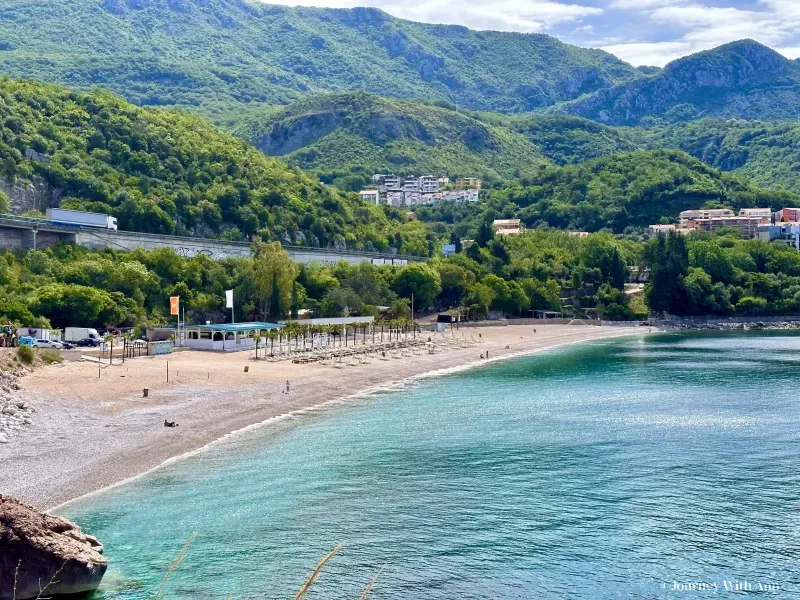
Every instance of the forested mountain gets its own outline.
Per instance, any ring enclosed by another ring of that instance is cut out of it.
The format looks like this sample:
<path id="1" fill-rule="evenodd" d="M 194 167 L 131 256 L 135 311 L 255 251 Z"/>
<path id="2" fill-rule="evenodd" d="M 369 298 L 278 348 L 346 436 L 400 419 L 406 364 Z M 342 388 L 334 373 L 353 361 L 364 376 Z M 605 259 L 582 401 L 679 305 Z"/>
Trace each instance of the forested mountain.
<path id="1" fill-rule="evenodd" d="M 637 149 L 637 144 L 626 130 L 607 126 L 582 118 L 563 115 L 545 115 L 536 113 L 532 115 L 514 116 L 507 118 L 510 127 L 523 135 L 540 150 L 543 155 L 558 165 L 572 164 L 621 152 L 627 152 Z"/>
<path id="2" fill-rule="evenodd" d="M 741 40 L 676 60 L 654 75 L 600 90 L 552 109 L 614 125 L 644 125 L 665 124 L 711 116 L 753 119 L 781 119 L 796 118 L 800 110 L 800 63 L 789 60 L 771 49 L 753 40 Z"/>
<path id="3" fill-rule="evenodd" d="M 784 188 L 800 194 L 800 121 L 769 122 L 736 120 L 704 119 L 665 127 L 628 129 L 625 133 L 643 147 L 658 148 L 678 148 L 698 158 L 707 164 L 726 171 L 733 171 L 764 187 Z"/>
<path id="4" fill-rule="evenodd" d="M 112 214 L 118 218 L 120 229 L 169 234 L 187 234 L 234 239 L 257 237 L 318 246 L 323 238 L 326 244 L 371 249 L 396 248 L 407 252 L 428 253 L 429 246 L 422 228 L 394 211 L 365 204 L 356 195 L 346 196 L 278 160 L 270 158 L 199 117 L 176 111 L 138 108 L 104 91 L 78 94 L 57 86 L 0 78 L 0 176 L 18 186 L 32 180 L 44 182 L 62 206 Z"/>
<path id="5" fill-rule="evenodd" d="M 284 109 L 256 116 L 235 132 L 269 156 L 281 156 L 291 164 L 314 171 L 343 188 L 357 190 L 366 185 L 372 173 L 429 174 L 456 176 L 478 176 L 486 180 L 519 177 L 545 162 L 538 149 L 523 135 L 504 125 L 483 121 L 478 114 L 416 102 L 383 98 L 361 92 L 347 94 L 316 96 L 296 102 Z"/>
<path id="6" fill-rule="evenodd" d="M 389 99 L 361 92 L 313 96 L 279 109 L 266 109 L 249 117 L 233 132 L 270 156 L 280 156 L 292 164 L 315 173 L 342 188 L 356 190 L 367 184 L 372 173 L 389 172 L 400 174 L 438 174 L 450 176 L 477 176 L 487 181 L 506 180 L 528 175 L 539 165 L 551 161 L 557 164 L 569 164 L 638 148 L 626 132 L 581 118 L 561 115 L 536 115 L 513 116 L 466 111 L 447 104 L 433 105 L 417 101 Z"/>
<path id="7" fill-rule="evenodd" d="M 761 188 L 744 179 L 715 169 L 680 151 L 670 150 L 639 151 L 620 153 L 574 165 L 541 167 L 535 176 L 501 186 L 489 193 L 486 210 L 492 217 L 520 218 L 527 227 L 547 226 L 588 231 L 608 229 L 620 234 L 630 227 L 643 227 L 660 221 L 673 222 L 679 212 L 712 203 L 736 209 L 743 207 L 769 206 L 775 209 L 799 202 L 797 195 L 784 191 Z M 436 208 L 420 208 L 415 212 L 422 221 L 450 223 L 464 233 L 477 231 L 485 216 L 464 205 L 444 205 Z"/>
<path id="8" fill-rule="evenodd" d="M 372 7 L 347 10 L 269 5 L 253 0 L 5 0 L 0 6 L 0 69 L 8 74 L 64 84 L 83 89 L 96 85 L 107 87 L 136 104 L 198 106 L 209 113 L 221 109 L 220 104 L 260 102 L 269 104 L 286 103 L 310 92 L 342 92 L 362 89 L 394 97 L 452 101 L 468 108 L 506 112 L 526 111 L 641 77 L 643 73 L 606 52 L 570 46 L 546 35 L 470 30 L 460 26 L 423 24 L 398 19 Z"/>

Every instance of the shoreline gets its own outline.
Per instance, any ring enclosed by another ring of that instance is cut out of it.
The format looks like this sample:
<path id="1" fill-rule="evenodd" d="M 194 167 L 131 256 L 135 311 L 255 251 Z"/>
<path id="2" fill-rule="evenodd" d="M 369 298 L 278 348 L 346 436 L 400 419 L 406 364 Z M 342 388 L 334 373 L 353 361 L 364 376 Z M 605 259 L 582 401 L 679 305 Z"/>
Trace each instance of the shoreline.
<path id="1" fill-rule="evenodd" d="M 305 412 L 316 411 L 363 396 L 391 390 L 404 382 L 444 376 L 495 362 L 516 359 L 570 345 L 649 333 L 652 328 L 637 328 L 549 325 L 524 326 L 485 327 L 462 335 L 481 333 L 482 343 L 471 347 L 336 370 L 315 364 L 251 362 L 246 352 L 223 355 L 199 352 L 181 352 L 170 356 L 136 360 L 104 368 L 98 382 L 95 363 L 70 363 L 44 368 L 23 379 L 23 387 L 38 410 L 34 430 L 0 447 L 0 462 L 12 465 L 6 475 L 0 474 L 0 491 L 52 512 L 81 499 L 130 483 L 167 465 L 208 450 L 227 439 Z M 170 383 L 156 381 L 166 361 L 179 364 Z M 137 397 L 134 390 L 144 381 L 150 386 L 150 398 Z M 289 397 L 275 391 L 282 386 L 286 376 L 293 382 Z M 166 418 L 178 420 L 179 428 L 163 428 L 162 421 Z M 199 366 L 201 375 L 207 372 L 206 385 L 196 385 Z M 229 401 L 220 411 L 216 391 Z M 234 367 L 249 366 L 249 374 L 230 370 Z M 180 370 L 191 371 L 195 377 L 180 377 Z M 477 354 L 490 351 L 489 359 L 476 359 Z M 76 427 L 64 430 L 65 423 Z"/>

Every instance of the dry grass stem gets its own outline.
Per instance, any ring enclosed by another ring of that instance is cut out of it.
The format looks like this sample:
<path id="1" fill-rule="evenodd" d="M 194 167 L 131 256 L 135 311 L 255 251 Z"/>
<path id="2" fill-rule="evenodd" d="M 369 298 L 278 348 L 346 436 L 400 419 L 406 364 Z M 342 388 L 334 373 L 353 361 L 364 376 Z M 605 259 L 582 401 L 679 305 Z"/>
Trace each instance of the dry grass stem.
<path id="1" fill-rule="evenodd" d="M 376 583 L 380 575 L 384 569 L 386 565 L 381 566 L 369 584 L 360 597 L 360 600 L 366 600 L 367 597 Z"/>
<path id="2" fill-rule="evenodd" d="M 169 579 L 175 570 L 176 570 L 183 560 L 188 549 L 195 539 L 198 532 L 194 532 L 187 541 L 170 567 L 164 578 L 157 594 L 153 600 L 158 600 L 161 596 Z"/>
<path id="3" fill-rule="evenodd" d="M 298 593 L 295 598 L 295 600 L 299 600 L 304 597 L 306 593 L 318 576 L 322 568 L 342 547 L 341 543 L 335 547 L 331 552 L 322 559 L 303 587 Z"/>
<path id="4" fill-rule="evenodd" d="M 45 587 L 43 588 L 40 587 L 40 591 L 35 600 L 42 600 L 42 595 L 54 582 L 56 578 L 65 566 L 67 561 L 65 560 L 59 568 L 53 575 Z"/>
<path id="5" fill-rule="evenodd" d="M 13 595 L 12 600 L 16 600 L 17 585 L 19 569 L 21 565 L 22 559 L 19 559 L 15 571 L 14 580 Z"/>

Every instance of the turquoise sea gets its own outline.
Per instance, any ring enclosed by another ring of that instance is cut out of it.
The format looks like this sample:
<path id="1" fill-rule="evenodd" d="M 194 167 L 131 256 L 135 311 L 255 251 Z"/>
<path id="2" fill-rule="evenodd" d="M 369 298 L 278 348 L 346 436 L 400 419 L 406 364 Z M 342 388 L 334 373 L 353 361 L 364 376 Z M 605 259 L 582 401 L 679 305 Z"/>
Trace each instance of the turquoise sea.
<path id="1" fill-rule="evenodd" d="M 118 600 L 153 598 L 172 560 L 193 531 L 199 534 L 167 585 L 166 598 L 182 599 L 293 598 L 320 558 L 341 542 L 344 549 L 327 564 L 308 597 L 314 599 L 357 598 L 379 568 L 384 567 L 371 599 L 517 599 L 706 598 L 743 593 L 749 598 L 800 598 L 800 337 L 777 332 L 755 334 L 663 334 L 573 346 L 413 383 L 249 430 L 134 481 L 67 506 L 61 512 L 104 541 L 111 565 L 98 598 Z"/>

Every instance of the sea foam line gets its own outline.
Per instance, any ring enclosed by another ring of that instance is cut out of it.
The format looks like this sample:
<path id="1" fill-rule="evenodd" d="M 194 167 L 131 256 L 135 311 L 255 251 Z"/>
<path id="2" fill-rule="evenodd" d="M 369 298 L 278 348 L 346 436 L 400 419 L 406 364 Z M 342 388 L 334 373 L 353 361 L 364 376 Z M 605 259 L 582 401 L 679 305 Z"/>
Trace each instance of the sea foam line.
<path id="1" fill-rule="evenodd" d="M 223 443 L 261 428 L 270 426 L 282 421 L 293 419 L 308 413 L 321 412 L 339 404 L 346 404 L 354 400 L 363 399 L 398 391 L 405 389 L 411 384 L 427 379 L 438 378 L 466 371 L 496 362 L 511 360 L 577 344 L 597 342 L 624 337 L 629 337 L 649 333 L 648 332 L 628 332 L 595 339 L 581 339 L 562 342 L 543 347 L 515 352 L 487 359 L 482 359 L 456 366 L 432 370 L 368 388 L 345 396 L 339 397 L 270 417 L 262 421 L 250 424 L 222 435 L 198 448 L 168 458 L 157 465 L 140 473 L 79 496 L 50 508 L 45 512 L 52 513 L 69 505 L 109 491 L 136 481 L 172 464 L 208 451 Z"/>

